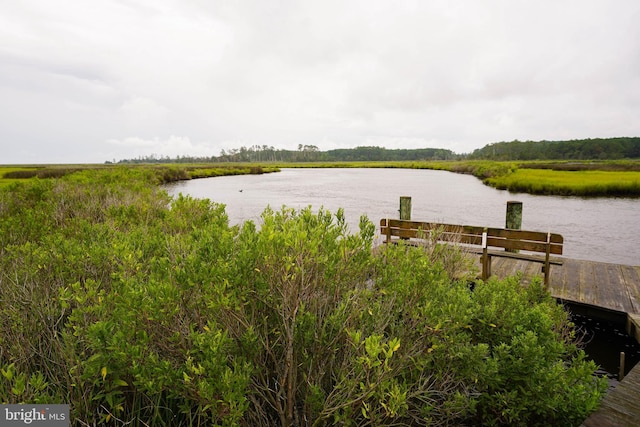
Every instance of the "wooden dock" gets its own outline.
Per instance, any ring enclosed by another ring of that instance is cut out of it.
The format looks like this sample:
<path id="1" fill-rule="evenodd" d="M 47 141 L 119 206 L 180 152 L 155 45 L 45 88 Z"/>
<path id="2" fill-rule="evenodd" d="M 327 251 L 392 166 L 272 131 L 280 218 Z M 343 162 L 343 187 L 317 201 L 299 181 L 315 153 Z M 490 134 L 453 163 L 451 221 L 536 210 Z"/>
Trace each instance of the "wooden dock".
<path id="1" fill-rule="evenodd" d="M 627 333 L 632 336 L 640 343 L 640 266 L 633 266 L 572 259 L 562 257 L 563 265 L 552 265 L 549 283 L 549 290 L 555 298 L 569 303 L 582 305 L 603 311 L 608 311 L 615 315 L 624 317 L 627 324 Z M 494 258 L 492 269 L 493 275 L 500 277 L 506 277 L 522 272 L 524 279 L 528 280 L 533 276 L 541 274 L 540 264 L 506 258 Z"/>

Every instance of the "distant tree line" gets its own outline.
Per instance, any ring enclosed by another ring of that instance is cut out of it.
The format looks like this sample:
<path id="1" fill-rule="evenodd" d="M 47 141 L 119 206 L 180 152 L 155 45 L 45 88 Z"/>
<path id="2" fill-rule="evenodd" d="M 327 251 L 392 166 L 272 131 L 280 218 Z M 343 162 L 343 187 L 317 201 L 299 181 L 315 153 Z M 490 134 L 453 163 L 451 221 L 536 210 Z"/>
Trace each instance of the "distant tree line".
<path id="1" fill-rule="evenodd" d="M 350 149 L 340 149 L 325 151 L 320 151 L 317 146 L 298 144 L 298 150 L 277 149 L 272 146 L 262 145 L 244 146 L 227 150 L 222 150 L 219 156 L 178 156 L 174 158 L 154 155 L 144 156 L 134 159 L 126 159 L 116 162 L 122 164 L 149 163 L 207 163 L 230 162 L 310 162 L 333 161 L 384 161 L 429 160 L 451 160 L 461 158 L 450 150 L 432 148 L 410 149 L 388 149 L 381 147 L 362 146 Z"/>
<path id="2" fill-rule="evenodd" d="M 299 144 L 297 150 L 276 149 L 272 146 L 258 145 L 222 150 L 219 156 L 179 156 L 175 157 L 150 155 L 133 159 L 121 160 L 117 163 L 125 164 L 146 163 L 209 163 L 232 162 L 320 162 L 347 161 L 389 161 L 452 160 L 490 160 L 499 161 L 530 160 L 608 160 L 640 158 L 640 137 L 603 138 L 562 141 L 517 141 L 491 143 L 468 154 L 457 154 L 450 150 L 435 148 L 401 149 L 387 149 L 383 147 L 370 146 L 322 151 L 316 146 Z"/>
<path id="3" fill-rule="evenodd" d="M 336 149 L 325 152 L 323 160 L 332 161 L 401 161 L 424 160 L 452 160 L 461 158 L 450 150 L 446 149 L 429 148 L 411 149 L 387 149 L 382 147 L 368 146 L 362 146 L 351 149 Z"/>
<path id="4" fill-rule="evenodd" d="M 523 160 L 608 160 L 640 158 L 640 137 L 621 137 L 620 138 L 571 140 L 567 141 L 517 141 L 493 143 L 474 151 L 465 158 L 469 160 L 479 160 L 479 159 L 500 161 Z"/>
<path id="5" fill-rule="evenodd" d="M 316 161 L 320 160 L 320 154 L 322 154 L 315 145 L 305 145 L 299 144 L 297 151 L 293 150 L 277 149 L 273 146 L 261 145 L 244 146 L 221 151 L 219 156 L 178 156 L 174 158 L 167 156 L 159 157 L 153 154 L 148 156 L 141 156 L 135 159 L 126 159 L 116 162 L 121 164 L 142 163 L 206 163 L 239 162 L 243 163 L 252 162 L 285 162 Z"/>

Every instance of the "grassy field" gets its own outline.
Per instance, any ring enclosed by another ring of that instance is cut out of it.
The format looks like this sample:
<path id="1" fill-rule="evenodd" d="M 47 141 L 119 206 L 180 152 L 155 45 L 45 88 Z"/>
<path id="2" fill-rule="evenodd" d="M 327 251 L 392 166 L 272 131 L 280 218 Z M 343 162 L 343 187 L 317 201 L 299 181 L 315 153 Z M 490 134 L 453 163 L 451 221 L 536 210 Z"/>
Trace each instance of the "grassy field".
<path id="1" fill-rule="evenodd" d="M 518 169 L 510 173 L 488 178 L 484 181 L 490 186 L 511 191 L 535 194 L 579 196 L 640 196 L 640 172 L 634 171 L 625 172 L 617 171 L 588 170 L 574 171 L 562 171 L 543 169 Z"/>
<path id="2" fill-rule="evenodd" d="M 143 165 L 58 165 L 0 166 L 0 187 L 4 187 L 24 180 L 36 178 L 41 179 L 56 178 L 86 170 L 139 168 L 147 170 L 156 176 L 159 183 L 165 183 L 192 179 L 231 175 L 258 174 L 280 171 L 278 167 L 272 165 L 238 164 L 215 165 L 209 164 L 168 164 L 156 165 L 147 164 Z"/>
<path id="3" fill-rule="evenodd" d="M 399 161 L 263 163 L 188 164 L 136 165 L 123 166 L 109 165 L 58 165 L 36 166 L 0 166 L 0 187 L 28 178 L 55 178 L 85 169 L 120 168 L 146 168 L 154 173 L 160 183 L 217 176 L 276 172 L 283 168 L 399 168 L 444 170 L 457 173 L 470 174 L 482 180 L 485 184 L 499 189 L 536 194 L 593 197 L 640 197 L 640 161 L 634 160 L 623 161 L 553 162 L 442 161 Z"/>

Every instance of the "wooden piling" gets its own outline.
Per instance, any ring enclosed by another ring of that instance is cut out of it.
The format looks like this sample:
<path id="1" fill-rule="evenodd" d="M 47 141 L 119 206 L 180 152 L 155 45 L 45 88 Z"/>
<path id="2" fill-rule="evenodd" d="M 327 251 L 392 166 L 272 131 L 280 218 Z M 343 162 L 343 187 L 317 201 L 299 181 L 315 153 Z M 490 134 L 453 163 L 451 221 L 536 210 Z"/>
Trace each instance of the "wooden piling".
<path id="1" fill-rule="evenodd" d="M 522 223 L 522 207 L 523 203 L 519 201 L 507 201 L 506 218 L 506 222 L 505 229 L 511 229 L 520 230 Z M 505 249 L 506 252 L 518 253 L 519 251 L 515 249 Z"/>
<path id="2" fill-rule="evenodd" d="M 519 201 L 507 201 L 506 218 L 506 224 L 505 228 L 510 229 L 515 229 L 520 230 L 522 225 L 522 217 L 523 203 Z"/>
<path id="3" fill-rule="evenodd" d="M 400 199 L 400 218 L 398 219 L 405 220 L 411 220 L 411 197 L 407 196 L 401 196 Z"/>

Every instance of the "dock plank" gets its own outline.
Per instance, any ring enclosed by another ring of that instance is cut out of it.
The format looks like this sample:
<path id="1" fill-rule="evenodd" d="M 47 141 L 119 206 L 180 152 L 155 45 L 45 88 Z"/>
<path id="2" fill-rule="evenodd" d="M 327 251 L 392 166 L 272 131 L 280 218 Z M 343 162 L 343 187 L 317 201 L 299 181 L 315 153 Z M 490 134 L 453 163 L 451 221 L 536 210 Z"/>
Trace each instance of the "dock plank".
<path id="1" fill-rule="evenodd" d="M 579 269 L 580 290 L 579 299 L 579 303 L 601 306 L 601 301 L 599 295 L 599 290 L 596 279 L 595 267 L 592 262 L 587 261 L 582 263 Z"/>
<path id="2" fill-rule="evenodd" d="M 614 303 L 613 296 L 609 294 L 612 292 L 611 289 L 610 279 L 605 268 L 597 268 L 598 266 L 592 263 L 593 269 L 593 281 L 590 286 L 585 286 L 585 288 L 595 288 L 597 295 L 596 305 L 604 307 L 610 307 Z M 585 281 L 584 285 L 589 285 L 589 283 Z"/>
<path id="3" fill-rule="evenodd" d="M 561 269 L 566 272 L 566 285 L 564 288 L 564 292 L 561 292 L 562 286 L 556 287 L 555 281 L 550 281 L 550 290 L 556 297 L 575 301 L 579 301 L 581 297 L 581 265 L 573 260 L 566 260 Z"/>
<path id="4" fill-rule="evenodd" d="M 626 312 L 630 310 L 631 306 L 626 289 L 625 290 L 621 276 L 621 270 L 620 266 L 613 264 L 604 264 L 602 267 L 597 269 L 597 278 L 599 282 L 603 297 L 603 301 L 602 304 L 614 310 Z"/>
<path id="5" fill-rule="evenodd" d="M 605 427 L 609 426 L 613 427 L 638 426 L 640 419 L 640 399 L 637 398 L 640 393 L 640 364 L 637 364 L 629 373 L 615 388 L 608 393 L 603 400 L 599 409 L 586 419 L 581 425 L 581 427 Z"/>
<path id="6" fill-rule="evenodd" d="M 551 266 L 551 271 L 550 278 L 549 282 L 555 284 L 556 291 L 561 293 L 565 293 L 569 292 L 569 288 L 571 285 L 567 274 L 568 268 L 560 268 L 564 266 Z"/>
<path id="7" fill-rule="evenodd" d="M 566 260 L 562 266 L 556 266 L 552 267 L 552 275 L 550 278 L 550 291 L 554 297 L 572 301 L 576 301 L 579 299 L 580 291 L 580 263 L 570 260 Z"/>
<path id="8" fill-rule="evenodd" d="M 632 313 L 636 310 L 632 299 L 629 290 L 628 281 L 624 270 L 626 266 L 622 265 L 610 264 L 611 268 L 615 268 L 617 274 L 616 277 L 617 281 L 613 285 L 617 290 L 619 292 L 623 307 L 621 311 Z"/>
<path id="9" fill-rule="evenodd" d="M 631 306 L 630 312 L 635 313 L 640 313 L 640 267 L 636 266 L 621 265 L 621 271 L 626 291 L 627 291 Z"/>

